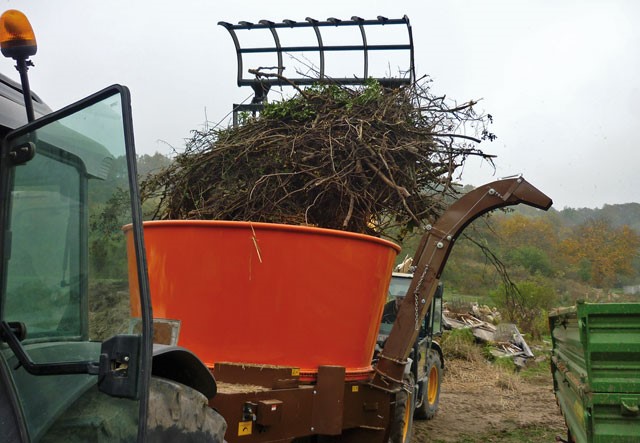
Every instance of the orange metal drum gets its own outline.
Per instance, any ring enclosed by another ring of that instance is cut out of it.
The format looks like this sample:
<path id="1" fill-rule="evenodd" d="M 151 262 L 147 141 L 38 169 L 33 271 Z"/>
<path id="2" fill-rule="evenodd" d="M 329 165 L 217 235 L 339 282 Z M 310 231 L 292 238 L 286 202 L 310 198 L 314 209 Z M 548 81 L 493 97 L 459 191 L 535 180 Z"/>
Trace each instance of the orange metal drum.
<path id="1" fill-rule="evenodd" d="M 304 372 L 315 372 L 320 365 L 339 365 L 354 373 L 369 370 L 392 269 L 399 247 L 393 243 L 369 236 L 317 228 L 262 223 L 211 221 L 156 221 L 143 223 L 154 317 L 181 320 L 178 344 L 193 350 L 208 366 L 220 362 L 238 362 L 299 367 Z M 132 231 L 127 231 L 130 252 L 132 250 Z M 135 263 L 130 255 L 130 271 L 135 270 Z M 132 283 L 131 293 L 137 292 L 137 283 Z"/>

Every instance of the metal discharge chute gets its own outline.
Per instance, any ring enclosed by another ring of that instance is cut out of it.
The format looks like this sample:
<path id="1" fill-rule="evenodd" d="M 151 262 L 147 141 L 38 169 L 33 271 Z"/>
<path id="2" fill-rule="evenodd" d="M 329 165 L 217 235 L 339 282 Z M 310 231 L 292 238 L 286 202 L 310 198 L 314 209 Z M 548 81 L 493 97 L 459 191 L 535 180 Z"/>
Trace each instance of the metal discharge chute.
<path id="1" fill-rule="evenodd" d="M 419 332 L 419 326 L 430 306 L 442 272 L 456 239 L 473 220 L 494 209 L 520 204 L 524 204 L 544 210 L 549 209 L 553 203 L 551 199 L 521 177 L 496 181 L 479 187 L 465 195 L 448 208 L 433 226 L 427 226 L 412 262 L 416 265 L 413 279 L 399 310 L 398 315 L 375 368 L 375 375 L 371 385 L 380 389 L 392 391 L 397 390 L 402 384 L 402 378 L 408 355 Z"/>

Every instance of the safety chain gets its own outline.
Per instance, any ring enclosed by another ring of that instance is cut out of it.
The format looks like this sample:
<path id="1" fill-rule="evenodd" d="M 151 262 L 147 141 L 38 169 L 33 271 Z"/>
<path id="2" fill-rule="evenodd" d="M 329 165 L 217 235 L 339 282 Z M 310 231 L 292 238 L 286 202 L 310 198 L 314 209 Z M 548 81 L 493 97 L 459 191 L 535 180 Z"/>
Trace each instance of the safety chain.
<path id="1" fill-rule="evenodd" d="M 398 385 L 403 389 L 405 383 L 403 379 L 395 379 L 385 372 L 381 371 L 376 364 L 373 368 L 375 373 L 376 373 L 380 376 L 380 380 L 387 386 L 392 385 L 391 381 L 392 382 Z M 405 359 L 403 360 L 397 359 L 383 355 L 379 355 L 379 358 L 388 360 L 396 364 L 401 366 L 405 366 L 409 362 Z M 373 384 L 372 386 L 376 388 L 380 389 L 386 392 L 395 392 L 395 388 L 387 389 L 379 385 Z"/>
<path id="2" fill-rule="evenodd" d="M 411 392 L 413 387 L 408 383 L 406 382 L 404 377 L 404 375 L 402 379 L 395 379 L 385 372 L 381 371 L 378 367 L 376 364 L 373 368 L 375 373 L 376 373 L 380 376 L 380 380 L 386 385 L 389 386 L 393 382 L 397 385 L 399 385 L 400 389 L 404 390 L 409 393 Z M 405 366 L 409 363 L 407 359 L 402 360 L 380 355 L 379 358 L 388 360 L 396 364 Z M 381 386 L 373 384 L 372 386 L 386 392 L 392 393 L 396 392 L 396 388 L 387 389 Z"/>
<path id="3" fill-rule="evenodd" d="M 414 291 L 414 295 L 415 317 L 415 331 L 418 331 L 420 329 L 419 326 L 419 289 L 421 288 L 430 265 L 426 264 Z"/>

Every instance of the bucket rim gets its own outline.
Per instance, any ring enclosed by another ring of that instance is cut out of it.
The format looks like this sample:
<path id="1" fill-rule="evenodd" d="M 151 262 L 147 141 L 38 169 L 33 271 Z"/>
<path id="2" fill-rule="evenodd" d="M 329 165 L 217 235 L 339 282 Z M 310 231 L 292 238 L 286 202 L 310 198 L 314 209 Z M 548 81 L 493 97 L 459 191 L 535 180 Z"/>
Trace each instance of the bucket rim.
<path id="1" fill-rule="evenodd" d="M 393 249 L 398 253 L 401 251 L 401 247 L 394 242 L 369 235 L 333 229 L 310 226 L 282 224 L 276 223 L 241 221 L 211 220 L 155 220 L 142 222 L 145 230 L 149 228 L 184 227 L 207 228 L 213 227 L 220 228 L 247 229 L 273 231 L 282 231 L 347 238 L 355 240 L 378 243 Z M 125 233 L 131 230 L 130 223 L 122 228 Z"/>

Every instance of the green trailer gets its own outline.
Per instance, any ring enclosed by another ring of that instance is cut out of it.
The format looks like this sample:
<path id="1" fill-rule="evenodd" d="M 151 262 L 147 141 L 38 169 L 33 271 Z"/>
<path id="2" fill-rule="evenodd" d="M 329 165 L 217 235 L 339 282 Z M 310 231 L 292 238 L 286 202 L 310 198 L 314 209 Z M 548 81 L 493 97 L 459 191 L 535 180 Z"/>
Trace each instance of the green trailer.
<path id="1" fill-rule="evenodd" d="M 550 313 L 549 319 L 553 348 L 551 362 L 555 395 L 567 425 L 569 441 L 579 443 L 640 442 L 640 303 L 615 303 L 599 304 L 579 302 L 575 307 L 556 309 Z"/>

